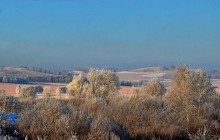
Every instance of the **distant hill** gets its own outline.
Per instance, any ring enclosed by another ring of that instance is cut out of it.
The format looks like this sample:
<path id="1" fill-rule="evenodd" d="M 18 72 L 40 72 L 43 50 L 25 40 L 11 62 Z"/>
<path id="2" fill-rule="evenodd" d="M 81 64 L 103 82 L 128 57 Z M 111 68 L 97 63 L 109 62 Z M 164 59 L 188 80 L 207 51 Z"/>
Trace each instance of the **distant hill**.
<path id="1" fill-rule="evenodd" d="M 162 80 L 165 79 L 169 79 L 171 78 L 171 74 L 173 70 L 174 69 L 170 69 L 161 67 L 144 67 L 146 68 L 141 68 L 128 71 L 123 71 L 117 72 L 117 74 L 119 77 L 121 81 L 130 81 L 135 82 L 144 81 L 148 81 L 152 79 L 158 79 Z"/>
<path id="2" fill-rule="evenodd" d="M 15 67 L 3 66 L 1 67 L 0 68 L 0 82 L 7 83 L 20 83 L 41 82 L 62 83 L 67 83 L 71 81 L 74 75 L 78 75 L 81 74 L 86 77 L 88 70 L 82 70 L 62 71 L 56 71 L 44 70 L 40 68 L 28 67 Z M 152 79 L 159 79 L 164 81 L 171 79 L 172 73 L 175 69 L 175 65 L 170 67 L 146 67 L 137 69 L 121 71 L 116 71 L 116 73 L 121 81 L 126 83 L 127 82 L 143 82 L 148 81 Z M 209 77 L 212 79 L 220 79 L 220 71 L 208 71 Z M 195 68 L 190 70 L 194 71 L 199 70 Z"/>
<path id="3" fill-rule="evenodd" d="M 42 71 L 42 72 L 28 68 L 29 67 L 0 67 L 0 76 L 4 77 L 2 76 L 18 77 L 29 77 L 44 76 L 52 76 L 53 74 L 46 73 Z"/>
<path id="4" fill-rule="evenodd" d="M 56 71 L 44 70 L 40 68 L 28 67 L 14 67 L 2 66 L 4 67 L 0 67 L 0 82 L 7 83 L 22 83 L 39 82 L 43 82 L 62 83 L 67 83 L 71 81 L 74 75 L 78 75 L 79 74 L 69 71 Z"/>

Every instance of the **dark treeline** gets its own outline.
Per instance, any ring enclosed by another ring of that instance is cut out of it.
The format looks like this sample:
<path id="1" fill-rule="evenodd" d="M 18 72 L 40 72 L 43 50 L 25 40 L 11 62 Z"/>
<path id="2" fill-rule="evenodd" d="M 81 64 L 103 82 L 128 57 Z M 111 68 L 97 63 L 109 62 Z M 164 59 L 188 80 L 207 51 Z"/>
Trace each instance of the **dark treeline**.
<path id="1" fill-rule="evenodd" d="M 72 72 L 71 74 L 70 72 L 65 70 L 61 71 L 54 71 L 40 68 L 32 67 L 22 66 L 22 67 L 27 69 L 28 70 L 32 71 L 37 72 L 48 74 L 57 75 L 61 75 L 64 76 L 62 75 L 68 76 L 72 76 Z"/>
<path id="2" fill-rule="evenodd" d="M 146 84 L 148 82 L 145 80 L 143 80 L 141 81 L 134 82 L 130 81 L 121 81 L 120 84 L 122 86 L 137 87 L 139 87 Z"/>
<path id="3" fill-rule="evenodd" d="M 26 84 L 32 82 L 41 82 L 56 83 L 68 83 L 72 81 L 73 76 L 45 76 L 31 77 L 27 77 L 21 78 L 13 77 L 3 76 L 5 77 L 0 77 L 0 83 L 11 83 L 22 84 Z"/>
<path id="4" fill-rule="evenodd" d="M 15 77 L 6 76 L 0 77 L 0 83 L 11 83 L 22 84 L 26 84 L 34 82 L 38 82 L 55 83 L 70 83 L 72 81 L 73 77 L 73 75 L 68 75 L 66 76 L 46 76 L 30 77 L 25 77 L 21 78 Z M 137 82 L 125 81 L 121 81 L 120 84 L 122 86 L 126 86 L 133 87 L 131 86 L 138 87 L 139 87 L 147 83 L 147 81 L 143 81 L 145 80 Z"/>

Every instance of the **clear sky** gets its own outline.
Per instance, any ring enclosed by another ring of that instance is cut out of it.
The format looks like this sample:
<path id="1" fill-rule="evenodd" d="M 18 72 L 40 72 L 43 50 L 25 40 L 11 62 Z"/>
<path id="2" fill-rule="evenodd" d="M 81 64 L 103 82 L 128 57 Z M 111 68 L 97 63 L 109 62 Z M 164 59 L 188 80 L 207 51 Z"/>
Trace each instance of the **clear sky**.
<path id="1" fill-rule="evenodd" d="M 136 68 L 136 67 L 180 64 L 185 63 L 190 65 L 197 66 L 220 68 L 220 0 L 0 0 L 0 65 L 8 65 L 13 66 L 18 65 L 33 66 L 54 69 L 66 69 L 92 67 Z"/>

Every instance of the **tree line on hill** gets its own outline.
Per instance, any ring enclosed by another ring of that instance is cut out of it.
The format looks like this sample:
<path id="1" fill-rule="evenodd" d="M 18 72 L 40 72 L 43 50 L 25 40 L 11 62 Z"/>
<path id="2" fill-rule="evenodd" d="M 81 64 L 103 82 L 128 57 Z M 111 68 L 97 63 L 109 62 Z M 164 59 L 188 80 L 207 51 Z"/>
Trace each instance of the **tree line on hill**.
<path id="1" fill-rule="evenodd" d="M 15 72 L 7 72 L 6 70 L 6 74 L 4 74 L 0 75 L 0 83 L 12 83 L 21 84 L 25 84 L 33 82 L 40 82 L 57 83 L 67 83 L 71 82 L 73 77 L 75 74 L 71 72 L 67 71 L 53 71 L 40 68 L 30 67 L 23 66 L 20 68 L 23 68 L 29 71 L 38 72 L 46 75 L 32 76 L 33 75 L 22 76 Z M 0 68 L 2 69 L 5 67 L 3 66 L 1 67 Z"/>
<path id="2" fill-rule="evenodd" d="M 40 82 L 55 83 L 68 83 L 72 80 L 73 76 L 72 74 L 71 76 L 69 75 L 67 76 L 44 76 L 28 77 L 22 77 L 24 78 L 18 77 L 14 77 L 6 76 L 0 77 L 0 83 L 12 83 L 21 84 L 25 84 L 33 82 Z"/>
<path id="3" fill-rule="evenodd" d="M 120 85 L 122 86 L 135 87 L 139 87 L 146 84 L 148 81 L 146 80 L 142 80 L 140 81 L 135 82 L 133 81 L 120 81 Z"/>

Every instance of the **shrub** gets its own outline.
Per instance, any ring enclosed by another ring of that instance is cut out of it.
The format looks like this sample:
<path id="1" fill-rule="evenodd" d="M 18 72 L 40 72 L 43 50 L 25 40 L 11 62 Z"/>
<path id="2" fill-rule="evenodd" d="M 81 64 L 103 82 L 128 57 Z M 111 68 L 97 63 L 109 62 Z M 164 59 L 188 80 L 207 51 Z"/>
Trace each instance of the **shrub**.
<path id="1" fill-rule="evenodd" d="M 0 89 L 0 94 L 4 94 L 3 95 L 5 94 L 5 90 L 4 89 Z"/>
<path id="2" fill-rule="evenodd" d="M 36 97 L 36 92 L 37 94 L 35 86 L 24 85 L 22 86 L 18 86 L 16 89 L 16 91 L 20 97 L 25 99 L 32 98 L 32 99 Z"/>
<path id="3" fill-rule="evenodd" d="M 85 104 L 81 104 L 80 107 L 82 110 L 88 113 L 92 116 L 97 116 L 97 114 L 101 114 L 107 105 L 107 103 L 101 98 L 90 98 L 92 99 L 88 99 L 83 103 Z"/>
<path id="4" fill-rule="evenodd" d="M 23 136 L 27 136 L 32 139 L 39 139 L 37 138 L 46 139 L 64 139 L 77 138 L 82 140 L 87 139 L 91 140 L 94 139 L 103 139 L 118 140 L 119 138 L 113 131 L 113 128 L 115 132 L 118 126 L 107 119 L 103 117 L 95 117 L 93 118 L 76 108 L 64 101 L 59 101 L 54 99 L 39 100 L 33 105 L 31 110 L 29 109 L 25 110 L 21 115 L 21 117 L 17 123 L 18 130 Z"/>
<path id="5" fill-rule="evenodd" d="M 151 81 L 146 85 L 142 87 L 142 92 L 144 95 L 148 95 L 160 97 L 164 95 L 166 91 L 166 89 L 162 83 L 156 80 L 153 80 Z"/>
<path id="6" fill-rule="evenodd" d="M 51 97 L 51 91 L 52 91 L 50 86 L 45 86 L 43 92 L 43 93 L 47 95 L 46 97 L 49 97 L 47 98 Z"/>
<path id="7" fill-rule="evenodd" d="M 47 99 L 47 100 L 38 101 L 33 107 L 32 110 L 27 110 L 22 114 L 20 119 L 17 124 L 18 124 L 18 128 L 20 132 L 24 135 L 27 135 L 29 138 L 34 139 L 40 138 L 51 139 L 68 139 L 70 138 L 72 134 L 77 134 L 77 137 L 83 137 L 89 132 L 91 119 L 84 113 L 72 107 L 66 105 L 61 102 L 56 101 L 58 100 Z"/>
<path id="8" fill-rule="evenodd" d="M 78 76 L 73 78 L 72 82 L 67 85 L 67 91 L 69 95 L 80 96 L 81 96 L 82 93 L 85 85 L 87 83 L 87 79 L 85 78 L 81 75 Z"/>
<path id="9" fill-rule="evenodd" d="M 160 100 L 156 98 L 146 98 L 145 96 L 144 100 L 142 95 L 135 95 L 135 98 L 140 98 L 138 99 L 131 99 L 130 97 L 126 98 L 126 96 L 122 97 L 117 96 L 108 103 L 109 106 L 106 108 L 104 113 L 108 118 L 112 120 L 118 124 L 122 124 L 123 126 L 129 133 L 132 137 L 142 136 L 142 138 L 150 136 L 155 134 L 158 132 L 154 129 L 156 126 L 158 131 L 161 126 L 162 128 L 162 121 L 164 118 L 160 120 L 161 119 L 158 119 L 161 115 L 163 111 L 162 104 L 164 103 Z M 167 127 L 168 126 L 163 126 L 163 128 Z"/>
<path id="10" fill-rule="evenodd" d="M 65 87 L 59 87 L 56 89 L 56 93 L 59 94 L 63 94 L 67 92 L 67 88 Z"/>
<path id="11" fill-rule="evenodd" d="M 51 87 L 49 86 L 45 86 L 43 90 L 43 93 L 46 94 L 51 94 Z"/>
<path id="12" fill-rule="evenodd" d="M 0 95 L 0 112 L 6 112 L 17 113 L 21 112 L 21 111 L 23 108 L 22 104 L 17 97 L 12 96 Z"/>
<path id="13" fill-rule="evenodd" d="M 42 88 L 44 87 L 37 85 L 39 86 L 34 86 L 35 88 L 36 93 L 42 93 L 44 89 Z"/>
<path id="14" fill-rule="evenodd" d="M 92 120 L 90 131 L 88 135 L 88 140 L 106 140 L 110 138 L 111 132 L 111 127 L 110 122 L 106 119 L 101 118 L 103 117 L 98 117 L 94 119 L 93 118 L 93 122 Z"/>

